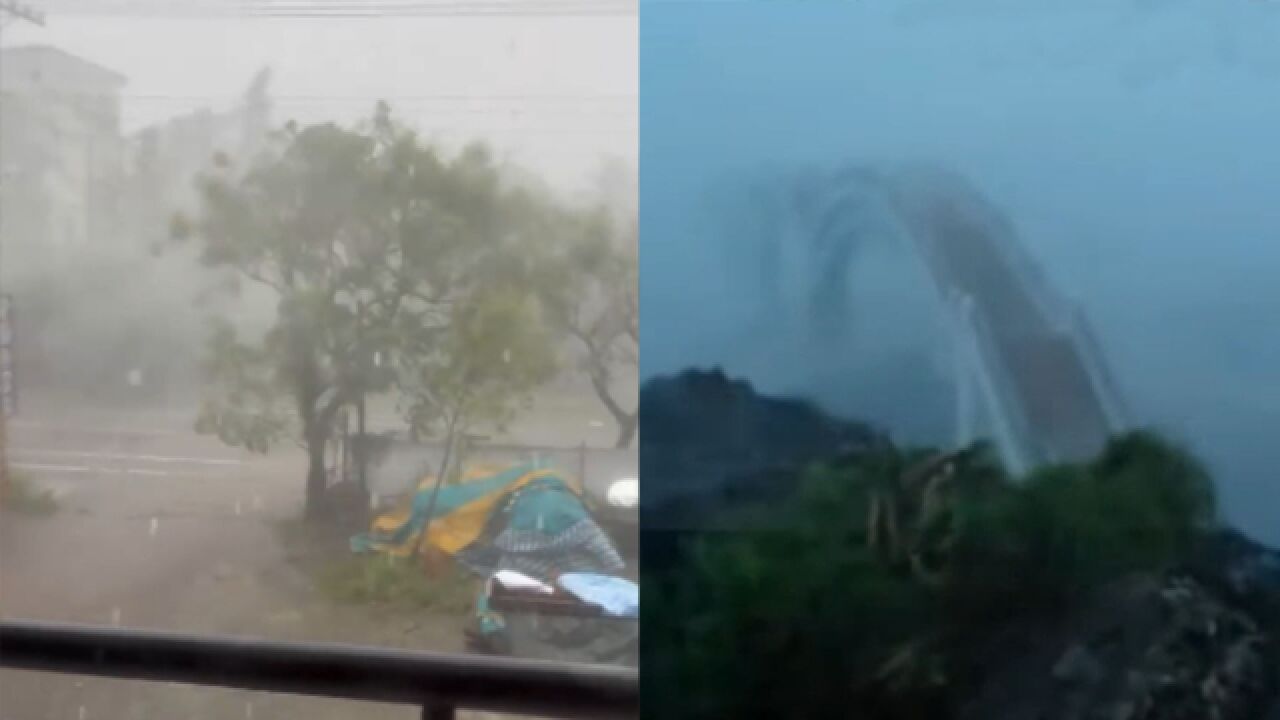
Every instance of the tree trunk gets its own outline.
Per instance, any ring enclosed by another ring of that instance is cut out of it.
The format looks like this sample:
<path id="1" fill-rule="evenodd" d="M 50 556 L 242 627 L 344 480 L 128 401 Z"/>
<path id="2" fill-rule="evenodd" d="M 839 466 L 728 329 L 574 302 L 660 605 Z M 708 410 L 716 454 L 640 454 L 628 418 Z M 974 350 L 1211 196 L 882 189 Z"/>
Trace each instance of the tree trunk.
<path id="1" fill-rule="evenodd" d="M 617 401 L 613 398 L 607 377 L 600 373 L 593 372 L 590 377 L 593 388 L 598 398 L 614 419 L 619 429 L 619 434 L 615 443 L 615 448 L 626 448 L 630 446 L 636 433 L 638 410 L 630 413 L 626 412 Z"/>
<path id="2" fill-rule="evenodd" d="M 361 493 L 367 496 L 369 492 L 367 482 L 367 462 L 366 411 L 366 398 L 363 389 L 358 396 L 356 408 L 357 416 L 357 435 L 359 439 L 355 445 L 356 450 L 355 455 L 358 483 Z"/>
<path id="3" fill-rule="evenodd" d="M 637 430 L 638 422 L 637 413 L 633 413 L 628 415 L 624 415 L 618 418 L 619 431 L 617 439 L 615 443 L 615 448 L 620 449 L 628 448 L 632 445 Z"/>
<path id="4" fill-rule="evenodd" d="M 308 466 L 306 480 L 304 514 L 308 522 L 319 519 L 324 509 L 325 492 L 328 484 L 325 463 L 325 452 L 334 429 L 333 418 L 343 400 L 336 388 L 327 390 L 321 379 L 321 374 L 311 338 L 299 328 L 292 328 L 285 334 L 296 408 L 302 429 L 302 437 L 308 456 Z M 334 397 L 325 398 L 332 392 Z"/>
<path id="5" fill-rule="evenodd" d="M 429 536 L 433 516 L 439 492 L 446 479 L 446 475 L 450 470 L 450 465 L 456 439 L 457 417 L 449 419 L 443 457 L 437 472 L 437 476 L 425 510 L 424 535 Z"/>
<path id="6" fill-rule="evenodd" d="M 308 465 L 305 499 L 305 517 L 309 520 L 315 520 L 321 517 L 324 504 L 324 498 L 327 482 L 324 453 L 325 449 L 325 442 L 323 438 L 317 438 L 312 436 L 307 439 Z"/>

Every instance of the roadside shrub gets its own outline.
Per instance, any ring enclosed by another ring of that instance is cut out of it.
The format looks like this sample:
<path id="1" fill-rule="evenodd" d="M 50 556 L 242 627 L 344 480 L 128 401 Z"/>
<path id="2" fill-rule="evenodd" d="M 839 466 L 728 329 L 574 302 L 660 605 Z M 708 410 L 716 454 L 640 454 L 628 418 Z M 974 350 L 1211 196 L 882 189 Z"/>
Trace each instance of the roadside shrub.
<path id="1" fill-rule="evenodd" d="M 39 488 L 38 484 L 29 476 L 24 473 L 9 470 L 9 481 L 5 496 L 0 503 L 0 508 L 19 514 L 38 516 L 54 515 L 59 509 L 59 504 L 54 494 L 50 491 Z"/>
<path id="2" fill-rule="evenodd" d="M 455 567 L 448 572 L 429 575 L 416 562 L 385 555 L 349 557 L 321 569 L 317 577 L 317 585 L 323 593 L 333 601 L 344 604 L 381 605 L 400 610 L 417 610 L 426 609 L 459 614 L 469 610 L 475 599 L 475 579 Z"/>

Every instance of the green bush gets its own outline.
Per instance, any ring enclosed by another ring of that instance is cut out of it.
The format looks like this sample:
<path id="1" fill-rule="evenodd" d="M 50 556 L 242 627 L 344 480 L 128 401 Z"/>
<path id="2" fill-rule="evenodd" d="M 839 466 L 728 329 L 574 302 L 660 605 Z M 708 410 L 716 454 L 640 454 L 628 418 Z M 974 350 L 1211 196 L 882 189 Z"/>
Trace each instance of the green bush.
<path id="1" fill-rule="evenodd" d="M 944 580 L 940 585 L 920 583 L 908 565 L 868 551 L 865 523 L 871 490 L 892 487 L 895 478 L 926 453 L 885 448 L 848 462 L 814 466 L 797 477 L 797 494 L 786 507 L 758 508 L 754 520 L 773 519 L 773 528 L 703 539 L 693 544 L 680 566 L 645 576 L 644 639 L 646 654 L 646 691 L 661 716 L 674 718 L 855 716 L 865 718 L 938 717 L 947 699 L 951 669 L 962 667 L 972 642 L 1015 613 L 1051 613 L 1107 581 L 1135 571 L 1158 571 L 1184 558 L 1198 531 L 1215 521 L 1211 478 L 1193 457 L 1153 435 L 1136 433 L 1116 438 L 1092 463 L 1046 467 L 1011 483 L 986 447 L 976 447 L 956 461 L 956 472 L 946 489 L 946 514 L 926 540 L 938 543 Z"/>
<path id="2" fill-rule="evenodd" d="M 3 504 L 4 509 L 21 514 L 39 516 L 46 516 L 54 514 L 59 510 L 59 504 L 55 495 L 51 491 L 40 489 L 35 481 L 26 474 L 10 470 L 8 491 Z"/>
<path id="3" fill-rule="evenodd" d="M 1093 463 L 1041 468 L 1019 483 L 980 502 L 960 504 L 957 509 L 957 545 L 952 574 L 952 602 L 970 612 L 986 608 L 993 614 L 1061 607 L 1104 582 L 1135 571 L 1164 569 L 1186 558 L 1198 531 L 1213 524 L 1216 517 L 1214 494 L 1208 473 L 1187 453 L 1149 433 L 1139 432 L 1115 438 Z"/>
<path id="4" fill-rule="evenodd" d="M 428 609 L 452 613 L 463 613 L 471 608 L 475 600 L 474 579 L 457 569 L 434 576 L 428 575 L 418 563 L 385 555 L 349 557 L 320 570 L 317 579 L 318 588 L 329 598 L 342 604 L 383 605 L 402 610 Z"/>
<path id="5" fill-rule="evenodd" d="M 661 648 L 656 674 L 646 661 L 646 681 L 674 692 L 666 695 L 681 705 L 671 717 L 702 718 L 772 716 L 812 717 L 843 713 L 864 693 L 857 680 L 870 677 L 902 638 L 909 636 L 917 618 L 927 614 L 928 595 L 906 578 L 887 572 L 857 542 L 826 549 L 813 542 L 818 536 L 794 537 L 760 535 L 700 542 L 685 575 L 644 579 L 646 603 L 667 617 L 646 613 L 642 621 L 646 646 Z"/>

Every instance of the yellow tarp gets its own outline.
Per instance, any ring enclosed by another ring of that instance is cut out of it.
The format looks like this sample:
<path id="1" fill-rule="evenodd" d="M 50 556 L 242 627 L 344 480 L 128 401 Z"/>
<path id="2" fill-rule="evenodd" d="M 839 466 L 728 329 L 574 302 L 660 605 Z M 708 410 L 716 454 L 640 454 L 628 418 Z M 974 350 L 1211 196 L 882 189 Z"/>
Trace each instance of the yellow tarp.
<path id="1" fill-rule="evenodd" d="M 552 470 L 530 470 L 520 473 L 511 473 L 511 469 L 477 466 L 466 471 L 459 483 L 442 487 L 437 498 L 437 508 L 431 513 L 434 517 L 425 531 L 405 532 L 415 520 L 415 512 L 423 512 L 423 498 L 428 497 L 435 485 L 435 476 L 426 476 L 419 481 L 417 491 L 374 521 L 370 536 L 388 538 L 401 536 L 399 543 L 383 542 L 374 544 L 377 550 L 399 557 L 406 557 L 433 550 L 452 555 L 476 541 L 484 530 L 497 504 L 509 494 L 540 478 L 559 475 Z M 500 480 L 499 476 L 505 473 L 511 474 L 509 480 Z M 570 487 L 576 494 L 581 494 L 580 487 Z M 461 503 L 453 498 L 463 497 Z"/>

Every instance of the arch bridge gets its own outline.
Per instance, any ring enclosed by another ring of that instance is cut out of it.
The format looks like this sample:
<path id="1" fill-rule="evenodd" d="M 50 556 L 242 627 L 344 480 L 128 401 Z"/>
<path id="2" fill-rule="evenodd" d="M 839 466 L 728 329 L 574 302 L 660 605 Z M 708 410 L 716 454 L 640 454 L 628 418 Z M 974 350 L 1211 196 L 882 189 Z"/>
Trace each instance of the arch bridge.
<path id="1" fill-rule="evenodd" d="M 1040 464 L 1077 460 L 1093 456 L 1112 434 L 1125 430 L 1129 421 L 1119 391 L 1088 321 L 1074 304 L 1054 290 L 1045 274 L 1019 243 L 1011 223 L 967 181 L 952 173 L 931 168 L 884 171 L 867 168 L 855 168 L 813 176 L 786 188 L 781 209 L 792 224 L 790 232 L 770 233 L 763 256 L 766 298 L 781 299 L 779 272 L 788 254 L 805 258 L 801 269 L 810 318 L 816 323 L 847 321 L 833 305 L 843 306 L 859 244 L 869 239 L 869 227 L 887 228 L 891 237 L 905 242 L 922 261 L 947 317 L 955 349 L 955 440 L 960 445 L 974 440 L 979 410 L 985 410 L 994 442 L 1009 469 L 1018 474 Z"/>

